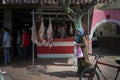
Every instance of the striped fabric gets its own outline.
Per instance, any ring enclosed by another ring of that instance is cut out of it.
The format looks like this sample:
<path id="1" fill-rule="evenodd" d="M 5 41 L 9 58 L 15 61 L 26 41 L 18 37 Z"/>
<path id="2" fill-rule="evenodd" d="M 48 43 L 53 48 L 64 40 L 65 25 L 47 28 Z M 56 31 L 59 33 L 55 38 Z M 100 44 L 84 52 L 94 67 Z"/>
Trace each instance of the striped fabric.
<path id="1" fill-rule="evenodd" d="M 47 4 L 59 4 L 61 2 L 58 0 L 2 0 L 2 4 L 42 4 L 40 3 Z M 69 0 L 69 4 L 76 4 L 85 3 L 89 3 L 93 0 Z M 98 3 L 107 3 L 105 4 L 110 3 L 111 0 L 97 0 Z"/>

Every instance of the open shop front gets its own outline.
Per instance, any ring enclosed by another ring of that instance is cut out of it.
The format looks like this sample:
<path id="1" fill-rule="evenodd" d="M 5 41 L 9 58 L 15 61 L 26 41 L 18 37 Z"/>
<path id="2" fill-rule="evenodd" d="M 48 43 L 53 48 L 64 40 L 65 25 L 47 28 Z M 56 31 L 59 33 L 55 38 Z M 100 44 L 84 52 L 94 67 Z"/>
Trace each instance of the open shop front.
<path id="1" fill-rule="evenodd" d="M 49 10 L 47 9 L 42 11 L 39 8 L 37 13 L 37 9 L 35 13 L 34 12 L 35 16 L 34 15 L 35 19 L 33 24 L 37 27 L 36 28 L 37 35 L 39 40 L 37 46 L 37 54 L 38 58 L 59 58 L 70 57 L 74 57 L 74 43 L 73 45 L 74 40 L 75 30 L 75 26 L 72 20 L 66 15 L 64 10 L 63 8 L 61 9 L 57 8 L 55 11 L 53 7 L 52 6 L 53 10 L 49 8 Z M 91 46 L 92 44 L 92 40 L 89 40 L 90 26 L 90 25 L 92 21 L 92 15 L 93 5 L 97 4 L 96 3 L 95 1 L 95 4 L 90 3 L 92 4 L 88 7 L 86 7 L 85 11 L 83 10 L 84 14 L 82 13 L 79 15 L 83 14 L 82 17 L 82 26 L 84 30 L 86 37 L 87 41 L 87 45 L 90 53 L 92 50 Z M 81 4 L 80 2 L 80 5 L 74 5 L 74 8 L 72 4 L 73 11 L 77 12 L 77 10 L 75 9 L 84 9 L 85 6 L 89 4 L 85 3 L 87 4 Z M 48 36 L 50 36 L 52 35 L 52 39 L 51 43 L 53 44 L 49 44 L 50 42 L 48 38 Z M 51 35 L 49 35 L 48 31 L 49 33 L 50 30 L 52 33 Z M 42 34 L 42 38 L 41 40 L 41 36 Z"/>
<path id="2" fill-rule="evenodd" d="M 51 15 L 51 13 L 48 15 L 42 15 L 42 19 L 39 20 L 41 21 L 35 21 L 37 26 L 38 26 L 36 31 L 38 32 L 38 38 L 39 40 L 37 46 L 37 52 L 38 58 L 56 58 L 73 57 L 74 55 L 73 45 L 74 37 L 73 39 L 74 35 L 74 27 L 72 21 L 69 21 L 71 20 L 67 18 L 65 14 L 61 15 L 57 14 L 58 13 L 53 14 L 53 12 Z M 43 32 L 43 36 L 42 39 L 40 35 L 42 35 L 42 30 L 45 32 Z M 51 39 L 48 39 L 49 34 L 51 37 Z M 50 34 L 48 33 L 50 30 Z M 48 42 L 51 41 L 51 43 Z M 51 33 L 52 31 L 52 35 Z"/>
<path id="3" fill-rule="evenodd" d="M 6 0 L 8 1 L 2 0 L 3 1 L 2 4 L 6 4 L 11 10 L 11 13 L 13 10 L 13 16 L 14 14 L 14 13 L 19 15 L 15 15 L 20 17 L 18 18 L 14 16 L 15 18 L 14 22 L 16 23 L 12 25 L 17 27 L 12 27 L 18 29 L 18 25 L 21 29 L 21 26 L 27 27 L 28 26 L 32 26 L 31 15 L 30 13 L 34 8 L 35 12 L 39 12 L 37 14 L 35 13 L 34 17 L 35 21 L 37 36 L 38 36 L 37 53 L 38 58 L 50 58 L 69 57 L 74 57 L 74 46 L 73 44 L 74 38 L 73 38 L 75 34 L 75 29 L 73 21 L 70 20 L 66 14 L 64 8 L 63 10 L 63 6 L 59 2 L 63 0 Z M 77 10 L 75 9 L 81 9 L 87 5 L 91 2 L 91 0 L 85 1 L 87 0 L 68 0 L 71 8 L 76 12 Z M 90 21 L 92 21 L 91 16 L 92 18 L 91 12 L 93 12 L 89 10 L 89 11 L 84 14 L 86 15 L 82 18 L 83 20 L 83 25 L 84 29 L 87 34 L 90 32 L 88 28 L 90 27 Z M 51 48 L 49 48 L 48 41 L 46 38 L 47 36 L 47 32 L 49 25 L 52 26 L 52 32 L 53 30 L 52 39 L 53 39 L 52 42 L 53 44 Z M 44 40 L 46 40 L 45 44 L 43 46 L 42 44 L 40 36 L 41 33 L 40 30 L 43 30 L 39 28 L 41 27 L 39 26 L 43 25 L 45 34 L 44 36 Z M 98 3 L 106 3 L 110 0 L 105 1 L 105 2 L 101 0 L 97 0 Z M 24 15 L 21 14 L 21 12 L 25 12 L 30 15 L 29 17 L 27 14 L 28 18 Z M 27 9 L 31 10 L 27 12 L 26 12 L 26 8 Z M 4 9 L 6 9 L 4 5 L 2 5 Z M 42 20 L 41 21 L 41 16 L 44 19 Z M 24 23 L 25 18 L 27 22 Z M 8 22 L 7 19 L 6 18 L 6 22 Z M 89 38 L 87 38 L 88 40 L 89 41 L 90 41 Z M 13 22 L 9 22 L 10 23 L 12 24 Z M 17 24 L 17 22 L 20 24 L 20 25 Z M 18 12 L 17 14 L 16 12 L 17 10 Z M 23 19 L 19 19 L 21 18 L 23 18 Z M 11 21 L 13 19 L 9 20 Z M 88 41 L 88 43 L 89 46 L 89 42 Z M 11 4 L 13 5 L 8 5 Z M 19 11 L 22 10 L 24 11 Z M 23 10 L 24 8 L 25 10 Z M 15 13 L 14 11 L 15 10 Z M 22 23 L 19 23 L 20 22 Z"/>
<path id="4" fill-rule="evenodd" d="M 75 31 L 75 27 L 73 21 L 72 21 L 68 18 L 64 12 L 46 12 L 48 13 L 44 13 L 40 15 L 36 15 L 33 17 L 37 17 L 36 19 L 34 19 L 35 26 L 33 27 L 36 27 L 36 32 L 35 30 L 33 31 L 37 33 L 38 44 L 37 42 L 37 57 L 40 58 L 67 58 L 74 57 L 74 46 L 73 42 L 74 42 Z M 88 16 L 90 17 L 87 12 L 82 18 L 82 25 L 84 29 L 86 35 L 87 35 L 89 31 L 87 32 L 88 28 L 87 30 L 88 20 Z M 38 19 L 38 16 L 42 16 L 39 19 Z M 48 37 L 49 35 L 51 39 L 48 39 Z M 49 43 L 51 40 L 51 44 Z M 34 41 L 36 39 L 35 37 Z M 35 34 L 34 36 L 36 36 Z M 42 34 L 42 38 L 41 36 Z"/>

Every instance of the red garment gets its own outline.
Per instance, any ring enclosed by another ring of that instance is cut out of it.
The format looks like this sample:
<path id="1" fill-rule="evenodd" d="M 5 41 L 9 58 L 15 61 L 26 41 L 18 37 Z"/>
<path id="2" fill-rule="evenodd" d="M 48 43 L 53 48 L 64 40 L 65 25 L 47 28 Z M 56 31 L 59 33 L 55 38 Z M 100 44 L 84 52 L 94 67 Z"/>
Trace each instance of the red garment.
<path id="1" fill-rule="evenodd" d="M 25 31 L 22 36 L 23 46 L 24 47 L 26 47 L 30 45 L 30 40 L 29 36 Z"/>

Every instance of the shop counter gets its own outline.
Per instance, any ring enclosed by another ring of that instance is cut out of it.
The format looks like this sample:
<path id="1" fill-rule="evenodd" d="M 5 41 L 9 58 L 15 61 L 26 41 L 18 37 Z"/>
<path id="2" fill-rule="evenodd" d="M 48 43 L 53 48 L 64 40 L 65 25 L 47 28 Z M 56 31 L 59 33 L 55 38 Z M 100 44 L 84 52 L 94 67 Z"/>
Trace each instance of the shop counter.
<path id="1" fill-rule="evenodd" d="M 70 57 L 74 57 L 74 43 L 73 45 L 74 39 L 70 38 L 65 38 L 67 39 L 53 39 L 53 47 L 49 48 L 47 41 L 44 46 L 41 45 L 41 41 L 39 41 L 39 44 L 37 46 L 37 54 L 38 58 L 61 58 Z"/>

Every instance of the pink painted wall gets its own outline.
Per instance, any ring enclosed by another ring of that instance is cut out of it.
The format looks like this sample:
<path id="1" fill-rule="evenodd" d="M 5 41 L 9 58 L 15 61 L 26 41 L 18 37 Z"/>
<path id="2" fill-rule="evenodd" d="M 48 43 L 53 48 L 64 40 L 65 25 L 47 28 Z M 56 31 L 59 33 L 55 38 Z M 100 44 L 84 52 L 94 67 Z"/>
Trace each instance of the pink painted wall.
<path id="1" fill-rule="evenodd" d="M 107 17 L 105 16 L 110 15 L 110 18 L 109 19 L 113 20 L 120 21 L 120 10 L 101 10 L 95 9 L 93 13 L 93 17 L 92 22 L 91 29 L 93 29 L 93 26 L 94 28 L 97 23 L 102 21 L 103 20 L 107 20 Z M 89 53 L 92 53 L 92 38 L 90 38 L 89 43 Z"/>
<path id="2" fill-rule="evenodd" d="M 110 15 L 110 19 L 116 20 L 120 21 L 120 10 L 96 10 L 95 8 L 93 15 L 93 19 L 91 28 L 92 27 L 94 27 L 94 25 L 102 20 L 106 19 L 106 15 Z"/>

